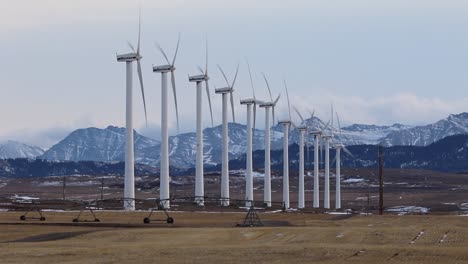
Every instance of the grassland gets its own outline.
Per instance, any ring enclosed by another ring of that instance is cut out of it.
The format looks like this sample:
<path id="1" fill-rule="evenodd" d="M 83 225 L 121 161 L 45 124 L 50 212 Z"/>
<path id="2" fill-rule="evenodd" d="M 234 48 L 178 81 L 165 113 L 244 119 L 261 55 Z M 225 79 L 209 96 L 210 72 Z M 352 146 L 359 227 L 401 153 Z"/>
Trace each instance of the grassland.
<path id="1" fill-rule="evenodd" d="M 0 263 L 7 263 L 380 263 L 468 263 L 468 217 L 452 215 L 441 216 L 431 215 L 380 216 L 370 215 L 353 215 L 352 217 L 340 215 L 293 213 L 259 213 L 267 227 L 249 228 L 234 227 L 236 223 L 242 222 L 245 213 L 227 212 L 223 213 L 209 212 L 173 212 L 175 224 L 153 223 L 146 225 L 142 224 L 142 219 L 148 214 L 144 212 L 127 213 L 106 211 L 97 213 L 102 223 L 71 223 L 71 219 L 77 216 L 75 212 L 48 212 L 46 222 L 32 221 L 22 222 L 18 220 L 20 213 L 6 212 L 0 214 Z"/>

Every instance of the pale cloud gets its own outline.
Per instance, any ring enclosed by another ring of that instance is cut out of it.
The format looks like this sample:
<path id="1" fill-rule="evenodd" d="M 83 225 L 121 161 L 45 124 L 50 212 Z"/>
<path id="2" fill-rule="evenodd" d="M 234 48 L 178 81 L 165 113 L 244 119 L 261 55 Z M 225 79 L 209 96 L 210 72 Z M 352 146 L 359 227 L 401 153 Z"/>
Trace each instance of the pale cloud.
<path id="1" fill-rule="evenodd" d="M 451 114 L 455 114 L 467 111 L 468 97 L 460 98 L 453 100 L 444 100 L 440 98 L 420 96 L 412 93 L 401 93 L 389 96 L 379 96 L 373 97 L 352 95 L 354 96 L 344 96 L 325 92 L 319 97 L 301 97 L 293 96 L 294 100 L 303 113 L 308 109 L 315 109 L 318 116 L 322 119 L 327 120 L 331 118 L 331 104 L 333 103 L 335 111 L 339 114 L 342 123 L 347 124 L 357 123 L 386 125 L 396 123 L 400 123 L 412 125 L 423 125 L 431 123 L 444 118 Z M 281 112 L 287 109 L 282 105 Z"/>

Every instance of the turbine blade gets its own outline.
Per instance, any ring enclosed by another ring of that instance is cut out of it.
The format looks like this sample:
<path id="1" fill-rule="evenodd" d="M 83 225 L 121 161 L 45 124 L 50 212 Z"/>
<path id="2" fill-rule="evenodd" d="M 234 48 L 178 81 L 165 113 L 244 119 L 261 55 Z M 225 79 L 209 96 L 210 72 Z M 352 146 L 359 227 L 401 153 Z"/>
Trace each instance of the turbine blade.
<path id="1" fill-rule="evenodd" d="M 197 65 L 198 70 L 203 74 L 205 74 L 202 68 L 200 67 L 202 66 Z"/>
<path id="2" fill-rule="evenodd" d="M 256 123 L 256 103 L 254 103 L 253 106 L 253 132 L 255 131 Z"/>
<path id="3" fill-rule="evenodd" d="M 235 124 L 235 119 L 234 106 L 233 91 L 231 91 L 230 94 L 230 98 L 232 113 L 233 121 Z"/>
<path id="4" fill-rule="evenodd" d="M 235 75 L 232 83 L 230 87 L 233 89 L 234 87 L 234 85 L 236 81 L 238 75 L 239 69 L 239 63 L 237 66 Z"/>
<path id="5" fill-rule="evenodd" d="M 337 111 L 336 114 L 338 125 L 340 138 L 342 136 L 341 127 L 339 117 Z"/>
<path id="6" fill-rule="evenodd" d="M 264 73 L 262 73 L 264 79 L 266 83 L 270 97 L 270 100 L 273 101 L 273 99 L 270 87 L 267 79 Z"/>
<path id="7" fill-rule="evenodd" d="M 288 109 L 289 121 L 291 121 L 291 105 L 289 101 L 288 85 L 287 85 L 285 80 L 283 80 L 284 86 L 285 91 L 286 89 L 286 98 L 288 98 Z"/>
<path id="8" fill-rule="evenodd" d="M 171 65 L 174 66 L 178 52 L 179 48 L 180 40 L 181 36 L 179 32 L 179 34 L 177 44 L 175 52 L 172 63 Z"/>
<path id="9" fill-rule="evenodd" d="M 169 65 L 170 65 L 170 63 L 166 54 L 159 44 L 156 43 L 156 46 L 160 51 L 166 60 Z"/>
<path id="10" fill-rule="evenodd" d="M 141 54 L 140 53 L 140 43 L 141 27 L 141 10 L 140 8 L 139 15 L 139 21 L 138 36 L 137 51 L 137 55 Z"/>
<path id="11" fill-rule="evenodd" d="M 281 94 L 279 94 L 275 101 L 274 100 L 273 104 L 276 105 L 280 98 Z"/>
<path id="12" fill-rule="evenodd" d="M 272 109 L 272 123 L 274 127 L 275 121 L 275 107 L 273 104 Z"/>
<path id="13" fill-rule="evenodd" d="M 133 52 L 136 53 L 135 49 L 131 43 L 129 42 L 127 42 L 128 45 Z"/>
<path id="14" fill-rule="evenodd" d="M 219 64 L 218 65 L 217 64 L 218 68 L 222 74 L 225 80 L 228 87 L 229 87 L 229 82 L 223 70 Z"/>
<path id="15" fill-rule="evenodd" d="M 252 75 L 250 65 L 248 60 L 247 57 L 245 58 L 248 68 L 249 74 L 251 86 L 253 94 L 253 98 L 255 99 L 256 98 L 255 94 L 255 90 L 254 88 Z"/>
<path id="16" fill-rule="evenodd" d="M 304 118 L 303 117 L 295 106 L 293 106 L 293 108 L 303 123 L 305 122 Z"/>
<path id="17" fill-rule="evenodd" d="M 205 83 L 206 92 L 208 99 L 209 106 L 210 110 L 211 119 L 212 127 L 214 126 L 213 117 L 212 107 L 210 95 L 208 80 L 206 80 Z"/>
<path id="18" fill-rule="evenodd" d="M 208 40 L 206 37 L 206 55 L 205 70 L 205 75 L 208 75 Z"/>
<path id="19" fill-rule="evenodd" d="M 174 100 L 175 104 L 176 115 L 177 127 L 177 133 L 179 133 L 180 132 L 179 121 L 178 107 L 176 91 L 175 74 L 175 72 L 173 71 L 171 71 L 171 79 L 173 91 Z"/>
<path id="20" fill-rule="evenodd" d="M 148 123 L 147 114 L 146 105 L 144 89 L 143 81 L 142 76 L 142 70 L 140 60 L 137 60 L 137 70 L 140 83 L 142 96 L 144 109 L 145 117 L 146 126 Z"/>
<path id="21" fill-rule="evenodd" d="M 335 156 L 332 160 L 330 164 L 334 164 L 336 161 L 337 160 L 336 155 Z"/>
<path id="22" fill-rule="evenodd" d="M 353 158 L 354 158 L 354 155 L 348 150 L 350 149 L 348 149 L 344 146 L 343 145 L 343 150 L 349 155 Z"/>

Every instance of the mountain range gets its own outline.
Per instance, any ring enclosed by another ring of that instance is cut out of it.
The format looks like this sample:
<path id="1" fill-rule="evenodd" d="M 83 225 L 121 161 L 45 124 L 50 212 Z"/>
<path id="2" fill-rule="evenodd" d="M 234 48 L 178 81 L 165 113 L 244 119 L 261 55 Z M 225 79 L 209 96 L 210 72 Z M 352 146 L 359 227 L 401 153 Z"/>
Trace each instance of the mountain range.
<path id="1" fill-rule="evenodd" d="M 62 140 L 44 152 L 36 147 L 31 147 L 18 142 L 6 144 L 4 149 L 0 144 L 0 158 L 37 158 L 55 161 L 96 161 L 103 162 L 124 160 L 125 128 L 112 126 L 102 129 L 93 127 L 75 130 Z M 446 118 L 425 126 L 412 126 L 397 124 L 386 126 L 355 124 L 341 128 L 341 134 L 338 129 L 334 129 L 335 141 L 349 146 L 354 145 L 375 145 L 380 143 L 387 147 L 394 146 L 427 146 L 448 136 L 468 133 L 468 113 L 451 115 Z M 196 156 L 196 133 L 185 133 L 170 137 L 169 148 L 171 166 L 182 169 L 194 168 Z M 159 163 L 160 142 L 156 140 L 146 137 L 135 132 L 135 161 L 139 163 L 157 167 Z M 222 126 L 204 129 L 204 155 L 205 165 L 214 167 L 221 162 L 221 144 Z M 229 157 L 231 161 L 244 156 L 246 149 L 246 126 L 238 123 L 229 123 Z M 277 125 L 272 128 L 272 150 L 278 150 L 282 148 L 283 126 Z M 323 121 L 316 117 L 304 120 L 310 131 L 323 129 L 326 125 Z M 260 150 L 264 148 L 264 130 L 256 129 L 254 135 L 254 150 Z M 290 136 L 291 144 L 297 143 L 299 138 L 298 129 L 292 129 Z"/>

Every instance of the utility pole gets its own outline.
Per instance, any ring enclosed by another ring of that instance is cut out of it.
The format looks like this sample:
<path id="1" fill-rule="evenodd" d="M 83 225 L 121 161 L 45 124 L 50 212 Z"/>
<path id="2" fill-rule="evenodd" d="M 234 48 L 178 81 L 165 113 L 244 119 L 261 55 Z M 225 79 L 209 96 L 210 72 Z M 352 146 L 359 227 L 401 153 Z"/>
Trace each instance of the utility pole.
<path id="1" fill-rule="evenodd" d="M 66 176 L 63 176 L 63 184 L 62 197 L 64 201 L 66 198 L 65 190 L 66 186 Z"/>
<path id="2" fill-rule="evenodd" d="M 103 195 L 104 185 L 104 177 L 102 177 L 101 180 L 101 201 L 103 201 L 104 193 Z"/>
<path id="3" fill-rule="evenodd" d="M 383 215 L 383 187 L 384 189 L 383 182 L 383 164 L 382 151 L 382 147 L 380 144 L 378 148 L 379 166 L 379 214 L 382 215 Z"/>

